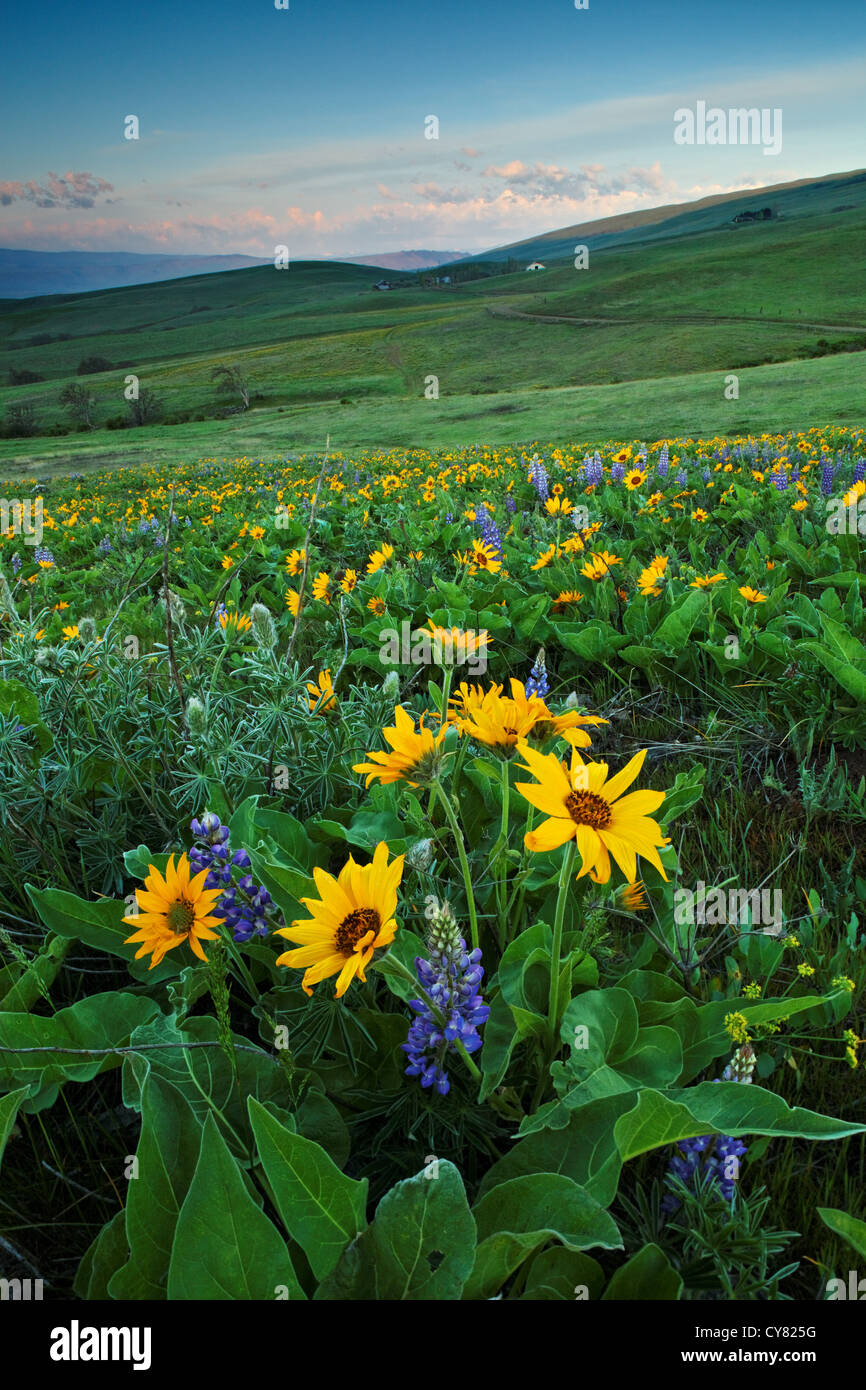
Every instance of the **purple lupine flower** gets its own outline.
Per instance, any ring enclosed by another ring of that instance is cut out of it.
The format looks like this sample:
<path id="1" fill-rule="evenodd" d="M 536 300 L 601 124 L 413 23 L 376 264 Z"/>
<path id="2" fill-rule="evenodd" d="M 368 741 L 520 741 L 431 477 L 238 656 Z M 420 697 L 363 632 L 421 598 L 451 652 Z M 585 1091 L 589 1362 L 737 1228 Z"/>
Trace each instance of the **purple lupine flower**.
<path id="1" fill-rule="evenodd" d="M 34 550 L 34 560 L 38 563 L 43 562 L 54 563 L 54 558 L 53 554 L 49 548 L 41 546 L 37 546 Z"/>
<path id="2" fill-rule="evenodd" d="M 434 1087 L 439 1094 L 446 1095 L 451 1087 L 445 1066 L 448 1053 L 456 1050 L 456 1044 L 461 1043 L 467 1052 L 475 1052 L 483 1043 L 477 1029 L 487 1020 L 490 1011 L 477 990 L 483 975 L 480 948 L 469 952 L 448 904 L 436 903 L 426 938 L 430 960 L 415 957 L 416 974 L 428 998 L 408 1001 L 416 1016 L 411 1023 L 406 1043 L 400 1045 L 408 1056 L 407 1075 L 418 1077 L 423 1088 Z M 442 1018 L 437 1018 L 431 1003 Z"/>
<path id="3" fill-rule="evenodd" d="M 501 559 L 502 553 L 502 542 L 501 535 L 492 515 L 486 506 L 480 509 L 479 523 L 484 543 L 493 548 Z"/>
<path id="4" fill-rule="evenodd" d="M 688 481 L 688 476 L 686 470 L 681 467 L 676 476 L 677 483 L 684 486 Z"/>
<path id="5" fill-rule="evenodd" d="M 549 694 L 550 685 L 546 670 L 544 647 L 539 650 L 525 687 L 525 692 L 528 697 L 535 696 L 544 699 Z"/>
<path id="6" fill-rule="evenodd" d="M 516 513 L 517 507 L 515 499 L 509 494 L 505 500 L 505 505 L 506 511 L 510 514 Z"/>
<path id="7" fill-rule="evenodd" d="M 733 1198 L 740 1158 L 747 1152 L 747 1146 L 735 1137 L 720 1134 L 701 1136 L 680 1141 L 668 1166 L 667 1175 L 678 1178 L 687 1185 L 692 1185 L 697 1177 L 708 1176 L 723 1199 L 728 1202 Z M 747 1043 L 738 1048 L 724 1070 L 721 1081 L 750 1084 L 757 1060 L 751 1045 Z M 661 1208 L 667 1215 L 679 1209 L 681 1203 L 673 1192 L 668 1192 L 662 1200 Z M 727 1170 L 734 1159 L 734 1174 Z"/>
<path id="8" fill-rule="evenodd" d="M 706 483 L 710 480 L 711 476 L 711 471 L 708 467 L 703 470 L 702 476 L 703 482 Z"/>
<path id="9" fill-rule="evenodd" d="M 861 458 L 856 465 L 852 481 L 852 485 L 856 485 L 858 482 L 863 481 L 866 476 L 866 459 Z"/>
<path id="10" fill-rule="evenodd" d="M 822 494 L 825 498 L 831 496 L 834 488 L 834 466 L 831 460 L 826 458 L 822 468 L 821 489 Z"/>
<path id="11" fill-rule="evenodd" d="M 11 556 L 11 567 L 14 575 L 17 575 L 22 567 L 22 560 L 17 551 Z"/>
<path id="12" fill-rule="evenodd" d="M 543 462 L 538 455 L 534 455 L 530 464 L 530 479 L 541 501 L 545 502 L 549 496 L 549 487 L 547 471 Z"/>
<path id="13" fill-rule="evenodd" d="M 616 462 L 612 464 L 610 476 L 613 483 L 620 484 L 624 480 L 626 470 L 624 464 Z"/>
<path id="14" fill-rule="evenodd" d="M 105 536 L 99 543 L 96 550 L 103 555 L 106 555 L 113 550 L 109 536 Z"/>
<path id="15" fill-rule="evenodd" d="M 592 458 L 586 463 L 586 478 L 589 485 L 596 486 L 600 485 L 603 479 L 603 466 L 600 454 L 597 450 Z"/>
<path id="16" fill-rule="evenodd" d="M 788 476 L 784 468 L 780 465 L 777 469 L 771 476 L 772 481 L 777 491 L 783 491 L 787 490 L 789 483 Z"/>
<path id="17" fill-rule="evenodd" d="M 664 444 L 661 449 L 657 466 L 657 472 L 660 477 L 665 478 L 669 470 L 669 452 L 668 445 Z"/>
<path id="18" fill-rule="evenodd" d="M 249 869 L 251 861 L 247 851 L 243 849 L 232 852 L 229 840 L 229 827 L 222 824 L 217 813 L 207 812 L 200 820 L 192 819 L 190 827 L 193 835 L 199 843 L 189 850 L 189 861 L 196 871 L 209 870 L 204 886 L 209 889 L 222 888 L 222 893 L 212 912 L 224 919 L 236 942 L 245 943 L 255 935 L 265 936 L 268 932 L 267 910 L 272 906 L 271 894 L 263 887 L 256 884 L 250 874 L 244 874 L 235 884 L 231 868 Z"/>

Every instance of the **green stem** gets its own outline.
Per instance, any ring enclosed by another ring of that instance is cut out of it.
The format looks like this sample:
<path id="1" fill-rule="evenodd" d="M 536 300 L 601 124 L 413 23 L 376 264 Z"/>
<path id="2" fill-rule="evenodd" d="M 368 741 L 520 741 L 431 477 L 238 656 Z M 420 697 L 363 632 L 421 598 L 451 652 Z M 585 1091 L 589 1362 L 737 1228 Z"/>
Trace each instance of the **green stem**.
<path id="1" fill-rule="evenodd" d="M 551 1043 L 555 1042 L 559 1018 L 559 999 L 563 926 L 567 893 L 569 889 L 576 849 L 576 839 L 568 841 L 561 868 L 553 931 L 553 944 L 551 962 L 551 977 L 549 1011 L 549 1028 Z"/>
<path id="2" fill-rule="evenodd" d="M 477 916 L 469 864 L 467 859 L 462 832 L 453 807 L 439 779 L 433 783 L 433 788 L 438 795 L 452 831 L 461 867 L 467 900 L 469 914 L 473 949 L 479 948 L 479 936 Z"/>

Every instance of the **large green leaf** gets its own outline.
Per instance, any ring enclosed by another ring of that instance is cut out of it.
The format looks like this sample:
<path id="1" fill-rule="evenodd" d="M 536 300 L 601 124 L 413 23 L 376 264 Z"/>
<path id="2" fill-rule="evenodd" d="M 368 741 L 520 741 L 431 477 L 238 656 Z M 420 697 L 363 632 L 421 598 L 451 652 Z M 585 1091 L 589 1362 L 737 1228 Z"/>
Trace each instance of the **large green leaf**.
<path id="1" fill-rule="evenodd" d="M 614 1137 L 623 1162 L 650 1150 L 704 1134 L 720 1133 L 734 1136 L 753 1134 L 823 1140 L 842 1138 L 866 1130 L 866 1126 L 838 1120 L 798 1107 L 792 1108 L 778 1095 L 761 1087 L 730 1082 L 706 1082 L 692 1087 L 669 1090 L 665 1093 L 650 1089 L 642 1091 L 635 1106 L 614 1123 Z"/>
<path id="2" fill-rule="evenodd" d="M 126 911 L 123 902 L 107 899 L 91 902 L 58 888 L 39 889 L 27 884 L 26 890 L 40 918 L 49 930 L 65 938 L 76 939 L 99 950 L 105 951 L 124 960 L 133 978 L 158 982 L 175 975 L 192 958 L 188 948 L 182 947 L 180 952 L 171 952 L 172 960 L 167 959 L 151 970 L 147 958 L 137 962 L 134 958 L 139 946 L 135 943 L 125 944 L 125 939 L 134 933 L 135 928 L 121 921 Z"/>
<path id="3" fill-rule="evenodd" d="M 580 1301 L 600 1298 L 606 1277 L 599 1263 L 584 1252 L 573 1251 L 562 1246 L 553 1246 L 541 1251 L 532 1259 L 521 1296 L 521 1300 L 538 1301 Z"/>
<path id="4" fill-rule="evenodd" d="M 647 1086 L 663 1087 L 672 1084 L 679 1078 L 682 1067 L 682 1049 L 678 1034 L 667 1026 L 640 1027 L 636 1005 L 630 994 L 620 988 L 586 991 L 570 1002 L 562 1019 L 561 1036 L 572 1048 L 566 1064 L 556 1064 L 551 1069 L 559 1093 L 567 1107 L 576 1108 L 594 1100 Z"/>
<path id="5" fill-rule="evenodd" d="M 666 1255 L 656 1244 L 647 1245 L 614 1273 L 602 1296 L 602 1301 L 676 1301 L 680 1299 L 683 1288 L 683 1280 Z"/>
<path id="6" fill-rule="evenodd" d="M 26 1013 L 0 1013 L 0 1084 L 9 1086 L 15 1081 L 41 1081 L 42 1085 L 65 1080 L 88 1081 L 101 1072 L 119 1065 L 123 1058 L 111 1053 L 89 1057 L 75 1054 L 76 1049 L 108 1049 L 128 1046 L 132 1032 L 159 1013 L 158 1006 L 152 999 L 114 992 L 87 997 L 47 1018 Z"/>
<path id="7" fill-rule="evenodd" d="M 360 1233 L 365 1224 L 367 1180 L 355 1181 L 342 1173 L 318 1144 L 288 1130 L 251 1097 L 249 1101 L 249 1115 L 258 1152 L 279 1214 L 288 1233 L 303 1249 L 318 1280 L 325 1278 L 331 1271 L 348 1243 Z"/>
<path id="8" fill-rule="evenodd" d="M 107 1301 L 110 1297 L 109 1282 L 129 1257 L 125 1231 L 124 1213 L 121 1209 L 103 1227 L 82 1258 L 73 1283 L 73 1290 L 79 1298 L 89 1301 Z"/>
<path id="9" fill-rule="evenodd" d="M 23 1087 L 0 1097 L 0 1162 L 1 1164 L 6 1144 L 13 1129 L 21 1103 L 28 1095 L 29 1087 Z"/>
<path id="10" fill-rule="evenodd" d="M 609 1214 L 583 1189 L 563 1174 L 546 1173 L 523 1176 L 496 1185 L 481 1198 L 473 1210 L 478 1230 L 478 1246 L 475 1263 L 464 1297 L 475 1300 L 492 1298 L 531 1253 L 551 1241 L 557 1241 L 568 1249 L 579 1251 L 595 1247 L 620 1248 L 622 1243 L 618 1228 Z"/>
<path id="11" fill-rule="evenodd" d="M 473 1266 L 475 1251 L 475 1223 L 469 1209 L 460 1173 L 451 1162 L 436 1160 L 418 1175 L 395 1185 L 379 1202 L 373 1223 L 347 1247 L 331 1274 L 319 1286 L 316 1299 L 396 1301 L 459 1300 Z"/>
<path id="12" fill-rule="evenodd" d="M 110 1293 L 115 1299 L 165 1299 L 167 1276 L 178 1215 L 196 1169 L 201 1142 L 201 1127 L 180 1092 L 156 1073 L 149 1073 L 142 1088 L 141 1109 L 142 1125 L 137 1151 L 137 1175 L 129 1179 L 126 1206 L 126 1235 L 130 1253 L 129 1261 L 111 1280 Z"/>
<path id="13" fill-rule="evenodd" d="M 616 1120 L 634 1105 L 633 1093 L 624 1093 L 599 1099 L 566 1116 L 567 1122 L 563 1127 L 542 1129 L 518 1140 L 508 1152 L 488 1169 L 481 1183 L 480 1195 L 484 1195 L 499 1183 L 530 1174 L 563 1174 L 581 1187 L 603 1207 L 609 1206 L 615 1196 L 622 1164 L 613 1137 L 613 1126 Z"/>
<path id="14" fill-rule="evenodd" d="M 177 1220 L 168 1275 L 168 1297 L 172 1300 L 196 1301 L 241 1300 L 267 1300 L 284 1297 L 303 1299 L 286 1243 L 251 1197 L 235 1161 L 221 1137 L 213 1116 L 209 1114 L 203 1129 L 200 1154 L 195 1172 Z"/>
<path id="15" fill-rule="evenodd" d="M 187 1019 L 181 1030 L 172 1017 L 161 1015 L 153 1021 L 136 1030 L 129 1041 L 132 1047 L 147 1045 L 148 1049 L 127 1059 L 123 1075 L 123 1101 L 129 1108 L 140 1109 L 141 1089 L 149 1069 L 170 1082 L 182 1095 L 201 1124 L 209 1112 L 219 1116 L 227 1142 L 239 1159 L 246 1155 L 249 1130 L 245 1097 L 253 1095 L 261 1102 L 271 1101 L 285 1109 L 292 1109 L 294 1094 L 276 1054 L 253 1048 L 246 1038 L 237 1038 L 236 1060 L 240 1085 L 240 1097 L 232 1066 L 219 1042 L 218 1024 L 212 1016 L 198 1016 Z M 188 1048 L 189 1042 L 209 1045 Z"/>
<path id="16" fill-rule="evenodd" d="M 866 1259 L 866 1222 L 854 1217 L 840 1209 L 822 1208 L 818 1207 L 817 1213 L 828 1228 L 847 1242 L 859 1257 Z"/>

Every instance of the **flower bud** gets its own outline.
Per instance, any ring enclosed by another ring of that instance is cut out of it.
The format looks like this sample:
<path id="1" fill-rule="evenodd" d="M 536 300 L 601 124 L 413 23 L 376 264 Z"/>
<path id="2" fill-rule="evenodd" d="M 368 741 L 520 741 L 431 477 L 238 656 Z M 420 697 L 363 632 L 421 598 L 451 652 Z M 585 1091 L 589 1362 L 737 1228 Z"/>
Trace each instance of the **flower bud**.
<path id="1" fill-rule="evenodd" d="M 206 735 L 208 726 L 207 713 L 204 703 L 197 696 L 193 696 L 188 699 L 186 707 L 186 721 L 189 729 L 192 734 L 199 737 Z"/>
<path id="2" fill-rule="evenodd" d="M 254 603 L 250 610 L 253 637 L 261 650 L 272 650 L 277 644 L 277 630 L 271 613 L 265 606 L 259 603 Z"/>

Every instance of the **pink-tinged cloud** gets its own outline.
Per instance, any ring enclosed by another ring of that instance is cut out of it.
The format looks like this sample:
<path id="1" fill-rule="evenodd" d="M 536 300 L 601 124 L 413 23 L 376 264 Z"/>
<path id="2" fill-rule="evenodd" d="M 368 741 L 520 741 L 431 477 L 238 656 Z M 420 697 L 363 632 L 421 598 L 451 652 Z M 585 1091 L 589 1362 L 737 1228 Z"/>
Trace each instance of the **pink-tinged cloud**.
<path id="1" fill-rule="evenodd" d="M 90 208 L 94 206 L 97 198 L 114 191 L 114 187 L 111 183 L 88 172 L 69 171 L 61 176 L 49 171 L 46 180 L 40 183 L 34 180 L 23 182 L 0 182 L 0 205 L 8 206 L 16 201 L 30 202 L 41 208 L 70 207 Z"/>

